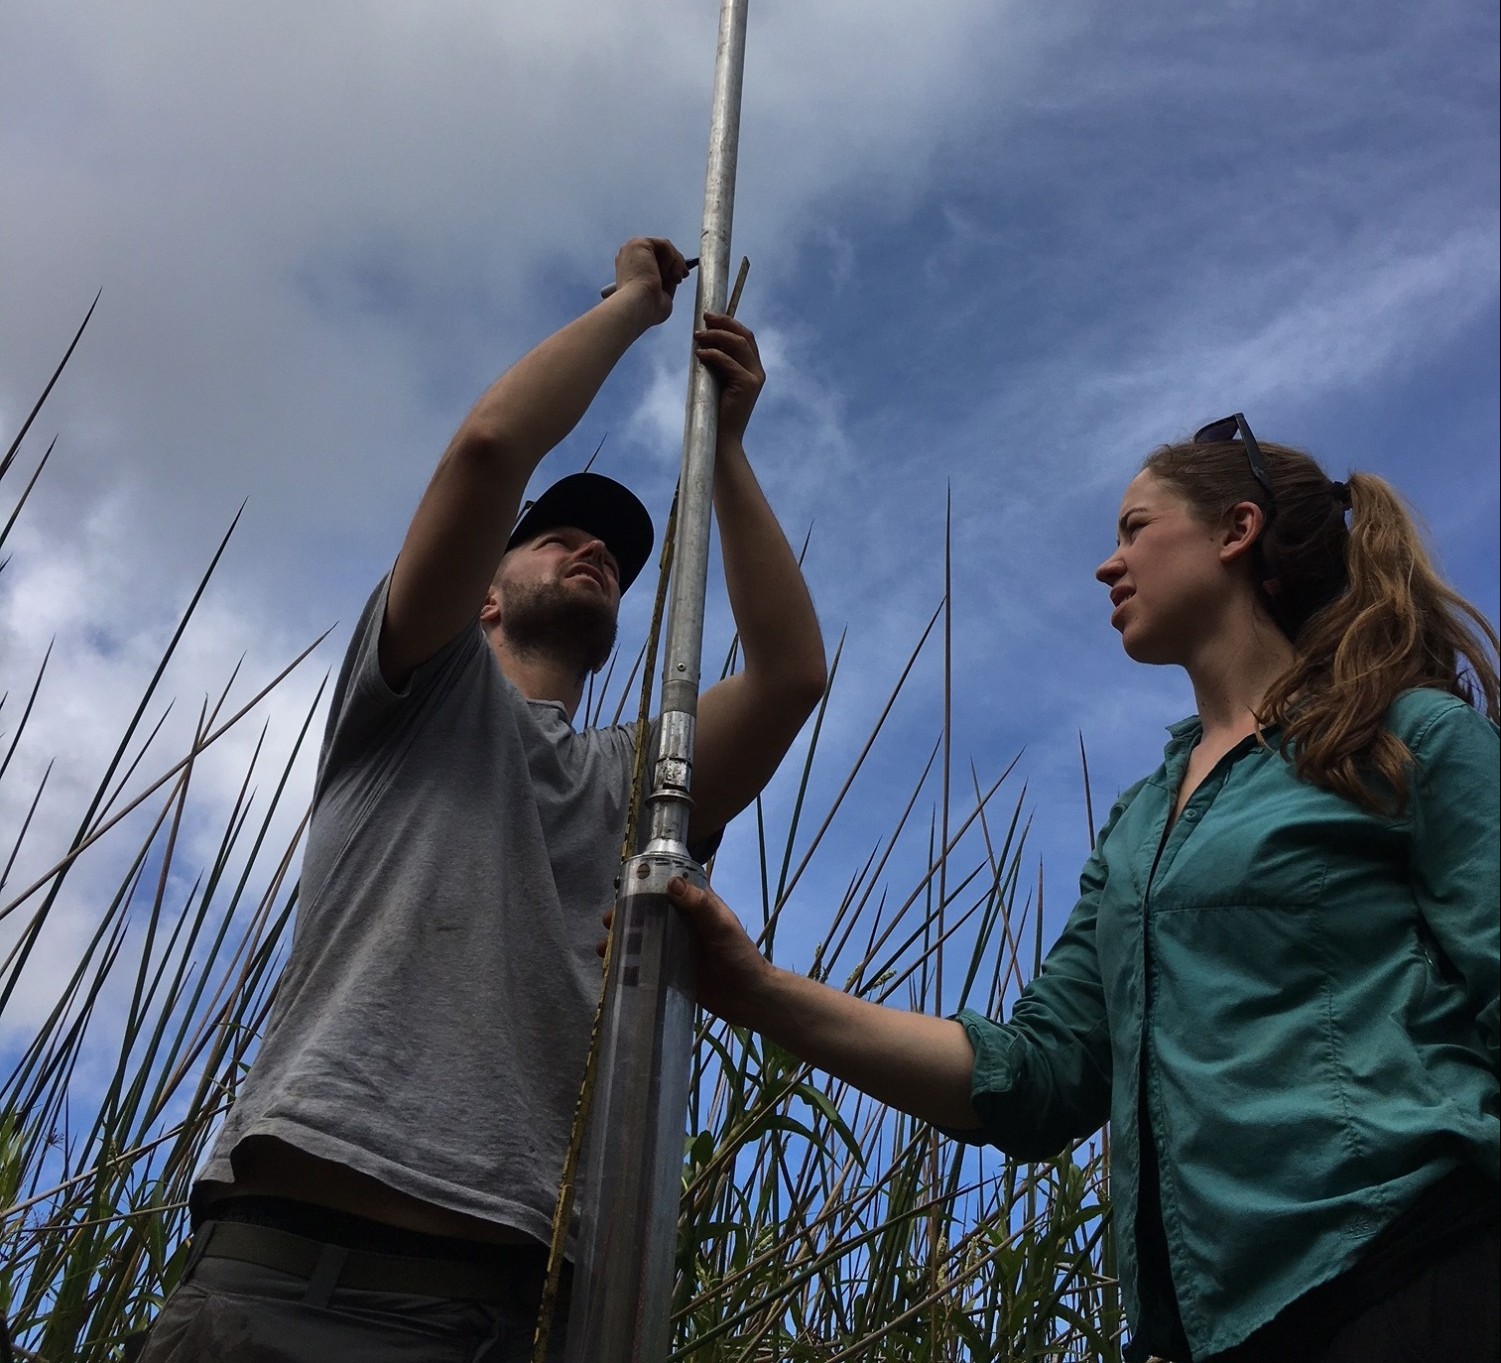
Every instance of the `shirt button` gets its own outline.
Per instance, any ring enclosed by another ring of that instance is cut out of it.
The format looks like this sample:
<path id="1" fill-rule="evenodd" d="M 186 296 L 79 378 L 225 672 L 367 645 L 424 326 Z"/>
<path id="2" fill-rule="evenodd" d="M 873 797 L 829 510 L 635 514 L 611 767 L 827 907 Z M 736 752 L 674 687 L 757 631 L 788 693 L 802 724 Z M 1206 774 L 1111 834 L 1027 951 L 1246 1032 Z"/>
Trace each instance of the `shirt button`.
<path id="1" fill-rule="evenodd" d="M 1199 816 L 1199 810 L 1192 808 L 1188 808 L 1183 812 L 1183 817 L 1186 821 L 1191 822 L 1196 821 Z"/>

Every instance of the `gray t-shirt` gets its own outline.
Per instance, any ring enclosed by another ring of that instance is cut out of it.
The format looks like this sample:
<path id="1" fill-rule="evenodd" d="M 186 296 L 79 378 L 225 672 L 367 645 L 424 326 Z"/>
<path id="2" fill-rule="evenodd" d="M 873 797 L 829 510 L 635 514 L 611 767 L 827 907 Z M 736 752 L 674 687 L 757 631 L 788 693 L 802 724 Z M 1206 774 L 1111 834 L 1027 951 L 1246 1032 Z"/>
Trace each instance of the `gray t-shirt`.
<path id="1" fill-rule="evenodd" d="M 386 594 L 383 582 L 365 608 L 338 679 L 321 756 L 293 945 L 265 1036 L 200 1180 L 231 1183 L 233 1151 L 247 1137 L 268 1136 L 365 1174 L 424 1201 L 547 1238 L 600 983 L 600 916 L 612 902 L 629 795 L 635 726 L 575 732 L 561 703 L 528 700 L 504 677 L 477 623 L 417 670 L 402 693 L 392 692 L 378 669 L 377 647 Z"/>

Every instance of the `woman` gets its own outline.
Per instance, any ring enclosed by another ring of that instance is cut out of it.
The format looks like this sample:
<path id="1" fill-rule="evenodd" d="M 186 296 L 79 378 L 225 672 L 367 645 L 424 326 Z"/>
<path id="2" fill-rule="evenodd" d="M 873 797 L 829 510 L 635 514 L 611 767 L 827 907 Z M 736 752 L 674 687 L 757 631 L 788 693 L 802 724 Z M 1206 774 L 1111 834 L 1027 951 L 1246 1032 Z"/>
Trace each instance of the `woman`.
<path id="1" fill-rule="evenodd" d="M 1156 1354 L 1186 1363 L 1276 1360 L 1497 1359 L 1498 1015 L 1498 703 L 1494 629 L 1435 575 L 1395 491 L 1371 474 L 1335 483 L 1304 453 L 1257 442 L 1239 413 L 1149 457 L 1122 500 L 1116 549 L 1095 574 L 1110 590 L 1113 623 L 1133 660 L 1184 667 L 1194 688 L 1196 715 L 1172 727 L 1162 767 L 1119 799 L 1083 873 L 1081 898 L 1042 969 L 1003 1026 L 968 1011 L 949 1021 L 880 1007 L 770 966 L 717 897 L 676 882 L 671 893 L 693 924 L 703 1005 L 964 1140 L 989 1141 L 1021 1160 L 1049 1156 L 1111 1121 L 1115 1230 L 1135 1361 Z"/>

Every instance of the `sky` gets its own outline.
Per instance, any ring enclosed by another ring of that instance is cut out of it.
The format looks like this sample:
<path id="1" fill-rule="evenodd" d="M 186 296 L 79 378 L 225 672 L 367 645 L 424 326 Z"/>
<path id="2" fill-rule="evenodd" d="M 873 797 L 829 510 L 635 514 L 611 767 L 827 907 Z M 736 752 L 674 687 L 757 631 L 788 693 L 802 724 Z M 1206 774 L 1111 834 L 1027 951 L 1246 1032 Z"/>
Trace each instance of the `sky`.
<path id="1" fill-rule="evenodd" d="M 732 252 L 753 261 L 740 316 L 757 330 L 770 377 L 746 445 L 805 567 L 828 640 L 847 639 L 821 745 L 813 802 L 831 799 L 944 589 L 944 535 L 951 539 L 954 804 L 1017 760 L 1034 832 L 1059 922 L 1086 848 L 1078 751 L 1083 736 L 1098 806 L 1156 764 L 1167 724 L 1193 708 L 1185 677 L 1124 659 L 1094 567 L 1109 554 L 1120 493 L 1150 449 L 1238 409 L 1262 438 L 1307 448 L 1337 477 L 1356 469 L 1389 477 L 1410 497 L 1449 579 L 1494 621 L 1498 612 L 1498 12 L 1477 0 L 1332 6 L 1285 0 L 1002 3 L 752 0 Z M 55 435 L 58 449 L 9 541 L 0 586 L 0 690 L 24 694 L 54 640 L 46 687 L 0 798 L 0 826 L 16 827 L 48 761 L 55 763 L 27 856 L 65 837 L 197 578 L 242 501 L 245 511 L 164 688 L 181 699 L 163 743 L 239 670 L 230 695 L 243 700 L 323 630 L 332 636 L 265 708 L 271 744 L 289 745 L 372 585 L 389 565 L 429 472 L 470 402 L 526 348 L 594 303 L 621 240 L 660 234 L 697 253 L 715 39 L 715 7 L 681 0 L 265 4 L 12 0 L 0 15 L 0 423 L 11 438 L 98 290 L 95 319 L 17 461 L 23 477 Z M 574 437 L 544 462 L 537 486 L 586 462 L 639 488 L 661 523 L 679 458 L 690 322 L 682 305 L 621 363 Z M 943 653 L 931 644 L 788 920 L 813 925 L 899 811 L 943 723 Z M 749 916 L 755 829 L 731 829 L 716 882 Z M 209 809 L 228 807 L 254 733 L 201 781 Z M 97 914 L 83 876 L 52 929 L 60 952 Z M 706 674 L 731 637 L 721 594 L 711 593 Z M 39 983 L 2 1025 L 23 1027 L 49 997 Z M 638 589 L 623 615 L 625 636 L 640 635 L 647 595 Z M 796 794 L 795 763 L 768 796 L 784 812 Z M 20 480 L 0 485 L 0 516 L 9 516 Z"/>

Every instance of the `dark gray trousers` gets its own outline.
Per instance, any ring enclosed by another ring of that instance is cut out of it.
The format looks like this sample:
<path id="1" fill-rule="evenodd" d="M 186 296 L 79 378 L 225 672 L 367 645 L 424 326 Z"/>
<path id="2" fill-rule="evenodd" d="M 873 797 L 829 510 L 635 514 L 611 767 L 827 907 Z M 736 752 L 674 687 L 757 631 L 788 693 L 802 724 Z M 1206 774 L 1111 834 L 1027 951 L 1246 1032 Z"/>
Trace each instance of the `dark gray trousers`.
<path id="1" fill-rule="evenodd" d="M 386 1292 L 334 1288 L 323 1302 L 309 1300 L 311 1285 L 305 1278 L 229 1259 L 205 1256 L 167 1302 L 151 1330 L 139 1363 L 530 1363 L 537 1308 L 535 1283 L 517 1284 L 516 1300 L 497 1304 L 467 1302 Z M 561 1302 L 548 1359 L 560 1363 L 567 1302 Z"/>

